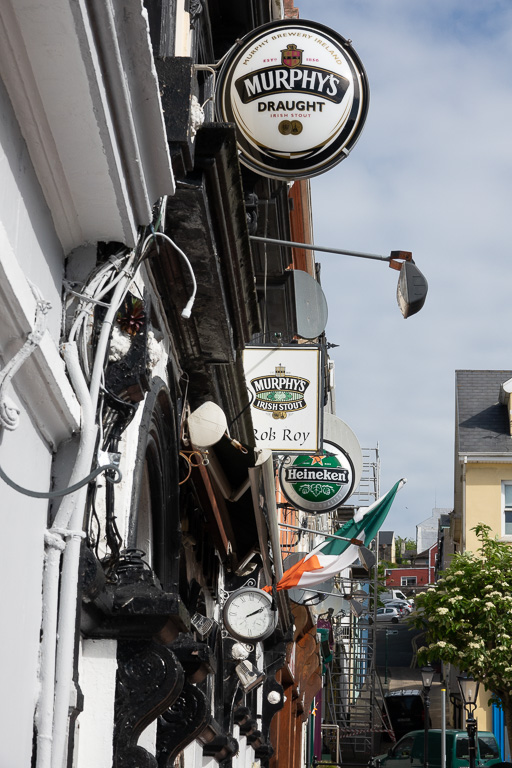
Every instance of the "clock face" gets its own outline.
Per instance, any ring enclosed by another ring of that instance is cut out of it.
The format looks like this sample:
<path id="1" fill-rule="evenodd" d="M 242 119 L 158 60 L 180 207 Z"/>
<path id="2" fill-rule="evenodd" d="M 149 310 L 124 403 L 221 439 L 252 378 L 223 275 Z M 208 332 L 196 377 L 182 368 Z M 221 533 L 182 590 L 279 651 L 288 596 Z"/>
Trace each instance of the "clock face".
<path id="1" fill-rule="evenodd" d="M 230 634 L 241 640 L 254 641 L 266 638 L 273 632 L 277 623 L 277 612 L 272 610 L 272 599 L 265 591 L 255 588 L 243 588 L 232 593 L 225 603 L 223 611 L 225 625 Z"/>

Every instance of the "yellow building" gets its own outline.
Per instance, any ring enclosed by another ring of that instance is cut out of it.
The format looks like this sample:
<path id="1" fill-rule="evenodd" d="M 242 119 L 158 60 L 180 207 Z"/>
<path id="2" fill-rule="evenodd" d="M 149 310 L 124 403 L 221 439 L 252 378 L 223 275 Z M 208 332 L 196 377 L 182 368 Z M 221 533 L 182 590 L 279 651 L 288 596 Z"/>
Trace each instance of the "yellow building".
<path id="1" fill-rule="evenodd" d="M 456 372 L 456 411 L 454 511 L 451 527 L 451 535 L 454 551 L 477 551 L 478 543 L 473 528 L 480 522 L 486 523 L 501 540 L 512 542 L 512 439 L 511 416 L 512 370 L 491 371 L 462 370 Z M 498 740 L 503 742 L 502 726 L 500 722 L 500 713 L 487 706 L 488 693 L 482 690 L 480 698 L 480 706 L 476 712 L 479 730 L 494 730 Z M 450 684 L 452 694 L 456 692 L 456 683 L 454 674 Z M 506 760 L 507 747 L 503 745 Z"/>

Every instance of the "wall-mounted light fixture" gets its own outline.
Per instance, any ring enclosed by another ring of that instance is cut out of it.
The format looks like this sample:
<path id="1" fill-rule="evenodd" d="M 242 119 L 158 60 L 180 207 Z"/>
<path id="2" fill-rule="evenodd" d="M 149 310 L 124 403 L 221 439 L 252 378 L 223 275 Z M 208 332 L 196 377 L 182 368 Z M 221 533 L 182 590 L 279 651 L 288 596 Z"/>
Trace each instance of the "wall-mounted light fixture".
<path id="1" fill-rule="evenodd" d="M 405 251 L 392 251 L 389 256 L 346 250 L 337 249 L 311 244 L 282 240 L 251 235 L 251 241 L 307 250 L 331 253 L 354 257 L 388 262 L 390 267 L 400 272 L 397 288 L 397 298 L 398 304 L 404 318 L 407 318 L 420 311 L 424 304 L 428 289 L 428 284 L 425 277 L 414 263 L 411 252 Z"/>
<path id="2" fill-rule="evenodd" d="M 207 637 L 211 632 L 216 622 L 211 618 L 203 615 L 196 612 L 190 619 L 191 624 L 201 637 L 203 639 Z"/>
<path id="3" fill-rule="evenodd" d="M 241 684 L 244 691 L 247 692 L 255 688 L 265 680 L 265 673 L 258 670 L 254 664 L 246 660 L 242 660 L 235 668 L 236 673 L 239 678 Z"/>

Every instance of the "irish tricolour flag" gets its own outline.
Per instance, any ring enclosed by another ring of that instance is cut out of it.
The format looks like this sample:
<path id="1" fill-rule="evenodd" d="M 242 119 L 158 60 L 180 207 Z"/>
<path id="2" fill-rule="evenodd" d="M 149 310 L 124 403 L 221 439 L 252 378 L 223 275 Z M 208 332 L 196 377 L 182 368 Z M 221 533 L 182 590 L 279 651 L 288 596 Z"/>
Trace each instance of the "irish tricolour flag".
<path id="1" fill-rule="evenodd" d="M 368 507 L 358 509 L 353 518 L 336 531 L 335 536 L 340 538 L 333 538 L 323 542 L 312 550 L 308 555 L 285 572 L 282 578 L 277 585 L 277 590 L 288 589 L 296 587 L 307 588 L 327 580 L 349 566 L 359 558 L 358 547 L 363 545 L 367 546 L 376 535 L 384 522 L 398 490 L 405 484 L 406 480 L 402 479 L 396 483 L 388 493 Z M 272 589 L 267 587 L 268 592 Z"/>

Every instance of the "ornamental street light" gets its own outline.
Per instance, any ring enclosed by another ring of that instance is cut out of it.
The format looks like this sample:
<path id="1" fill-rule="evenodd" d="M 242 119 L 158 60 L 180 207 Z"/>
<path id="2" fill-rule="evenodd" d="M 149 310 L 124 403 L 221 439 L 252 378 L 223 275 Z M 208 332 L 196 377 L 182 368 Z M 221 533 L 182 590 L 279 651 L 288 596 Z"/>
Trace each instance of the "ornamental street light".
<path id="1" fill-rule="evenodd" d="M 420 311 L 424 304 L 428 289 L 428 284 L 425 277 L 418 268 L 412 258 L 412 253 L 407 251 L 392 251 L 389 256 L 346 250 L 337 249 L 309 244 L 250 235 L 251 241 L 297 248 L 307 250 L 339 254 L 354 257 L 388 262 L 390 267 L 399 271 L 399 276 L 397 288 L 397 302 L 404 318 L 407 318 Z"/>
<path id="2" fill-rule="evenodd" d="M 477 706 L 477 699 L 479 686 L 479 682 L 474 680 L 471 675 L 468 677 L 457 677 L 457 679 L 466 715 L 466 728 L 468 736 L 468 744 L 469 768 L 475 768 L 476 762 L 476 744 L 477 722 L 474 716 L 474 712 Z"/>
<path id="3" fill-rule="evenodd" d="M 384 683 L 387 684 L 388 682 L 388 639 L 389 635 L 398 635 L 398 630 L 385 629 L 385 676 Z"/>
<path id="4" fill-rule="evenodd" d="M 434 673 L 433 668 L 429 665 L 421 668 L 424 702 L 424 768 L 428 768 L 429 764 L 428 759 L 428 741 L 430 721 L 429 713 L 430 701 L 430 691 L 432 684 Z"/>

